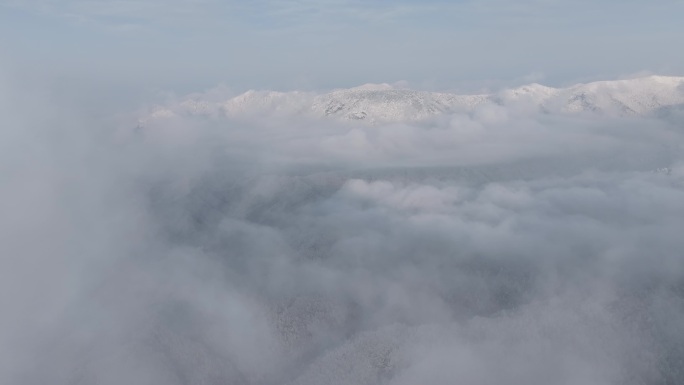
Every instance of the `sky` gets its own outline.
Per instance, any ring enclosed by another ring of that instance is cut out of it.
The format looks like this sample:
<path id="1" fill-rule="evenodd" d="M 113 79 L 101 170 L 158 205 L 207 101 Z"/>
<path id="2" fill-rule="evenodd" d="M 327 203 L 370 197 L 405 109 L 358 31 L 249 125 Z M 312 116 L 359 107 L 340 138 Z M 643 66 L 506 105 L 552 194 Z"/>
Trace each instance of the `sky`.
<path id="1" fill-rule="evenodd" d="M 470 91 L 485 87 L 494 88 L 536 81 L 552 85 L 566 85 L 581 81 L 624 77 L 645 72 L 673 75 L 684 73 L 684 53 L 676 48 L 684 31 L 679 17 L 684 11 L 684 2 L 678 0 L 638 1 L 477 0 L 465 1 L 345 1 L 341 0 L 297 1 L 137 0 L 88 1 L 4 0 L 0 2 L 0 54 L 4 64 L 31 77 L 43 76 L 88 84 L 107 82 L 118 87 L 188 92 L 223 84 L 236 89 L 319 89 L 353 86 L 366 83 L 407 81 L 421 89 L 454 89 Z"/>

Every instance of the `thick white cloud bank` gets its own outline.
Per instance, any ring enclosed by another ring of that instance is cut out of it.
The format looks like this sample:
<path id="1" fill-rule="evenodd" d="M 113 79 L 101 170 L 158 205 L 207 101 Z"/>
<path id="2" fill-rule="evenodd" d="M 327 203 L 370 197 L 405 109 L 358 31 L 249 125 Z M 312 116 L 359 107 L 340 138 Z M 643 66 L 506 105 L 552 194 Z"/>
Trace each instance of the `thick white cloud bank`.
<path id="1" fill-rule="evenodd" d="M 426 93 L 379 86 L 323 94 L 254 92 L 228 99 L 215 95 L 198 95 L 145 113 L 139 125 L 114 123 L 55 108 L 35 112 L 36 98 L 4 93 L 2 117 L 0 269 L 0 383 L 17 384 L 456 384 L 676 384 L 684 382 L 684 267 L 684 78 L 653 77 L 556 89 L 535 85 L 491 95 L 465 96 Z"/>

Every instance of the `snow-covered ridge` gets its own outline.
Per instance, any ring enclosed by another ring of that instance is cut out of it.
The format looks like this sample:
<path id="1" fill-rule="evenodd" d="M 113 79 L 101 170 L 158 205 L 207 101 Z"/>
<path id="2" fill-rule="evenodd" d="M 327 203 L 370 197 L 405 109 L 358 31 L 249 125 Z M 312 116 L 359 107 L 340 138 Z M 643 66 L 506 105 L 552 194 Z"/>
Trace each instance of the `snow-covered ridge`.
<path id="1" fill-rule="evenodd" d="M 565 88 L 555 88 L 532 84 L 491 94 L 467 95 L 400 89 L 387 84 L 368 84 L 348 89 L 340 89 L 325 93 L 302 92 L 250 91 L 226 100 L 212 101 L 206 100 L 202 94 L 192 96 L 173 104 L 157 107 L 143 120 L 189 115 L 201 115 L 219 117 L 246 118 L 258 116 L 299 116 L 315 118 L 327 117 L 348 120 L 363 120 L 376 123 L 420 120 L 440 114 L 471 111 L 483 106 L 507 106 L 556 113 L 576 113 L 587 112 L 614 115 L 646 115 L 684 106 L 684 77 L 649 76 L 635 79 L 596 82 L 580 84 Z"/>

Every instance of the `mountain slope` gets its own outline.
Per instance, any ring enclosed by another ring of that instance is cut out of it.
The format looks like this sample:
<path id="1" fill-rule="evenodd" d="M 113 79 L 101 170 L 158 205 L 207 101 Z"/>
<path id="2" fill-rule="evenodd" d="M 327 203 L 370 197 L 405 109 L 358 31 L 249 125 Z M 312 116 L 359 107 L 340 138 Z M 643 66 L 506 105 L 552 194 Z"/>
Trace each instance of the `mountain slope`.
<path id="1" fill-rule="evenodd" d="M 259 91 L 252 90 L 223 101 L 208 101 L 201 95 L 196 95 L 174 104 L 158 107 L 143 120 L 183 115 L 225 116 L 235 118 L 270 115 L 299 116 L 314 118 L 326 117 L 347 120 L 363 120 L 373 123 L 380 123 L 422 120 L 436 115 L 458 112 L 468 112 L 487 105 L 539 110 L 551 113 L 595 113 L 621 116 L 626 115 L 645 115 L 673 108 L 679 108 L 684 105 L 684 77 L 650 76 L 628 80 L 604 81 L 576 85 L 565 88 L 555 88 L 532 84 L 491 94 L 467 95 L 399 89 L 386 84 L 370 84 L 348 89 L 339 89 L 327 93 Z"/>

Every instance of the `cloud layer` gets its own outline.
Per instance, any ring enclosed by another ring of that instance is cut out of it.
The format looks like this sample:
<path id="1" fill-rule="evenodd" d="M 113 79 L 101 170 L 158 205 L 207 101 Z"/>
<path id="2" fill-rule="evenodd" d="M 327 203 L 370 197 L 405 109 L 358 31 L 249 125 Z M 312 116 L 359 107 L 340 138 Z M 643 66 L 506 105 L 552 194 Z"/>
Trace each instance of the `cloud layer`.
<path id="1" fill-rule="evenodd" d="M 684 262 L 682 258 L 684 218 L 683 116 L 677 108 L 659 115 L 572 113 L 539 109 L 535 103 L 484 103 L 465 110 L 453 109 L 421 119 L 367 122 L 292 114 L 288 100 L 272 99 L 268 108 L 288 113 L 186 114 L 175 111 L 139 126 L 84 119 L 82 112 L 45 108 L 40 115 L 22 110 L 21 105 L 49 105 L 55 101 L 15 96 L 3 99 L 3 150 L 0 288 L 3 312 L 0 330 L 0 382 L 20 384 L 399 384 L 669 384 L 684 380 Z"/>

